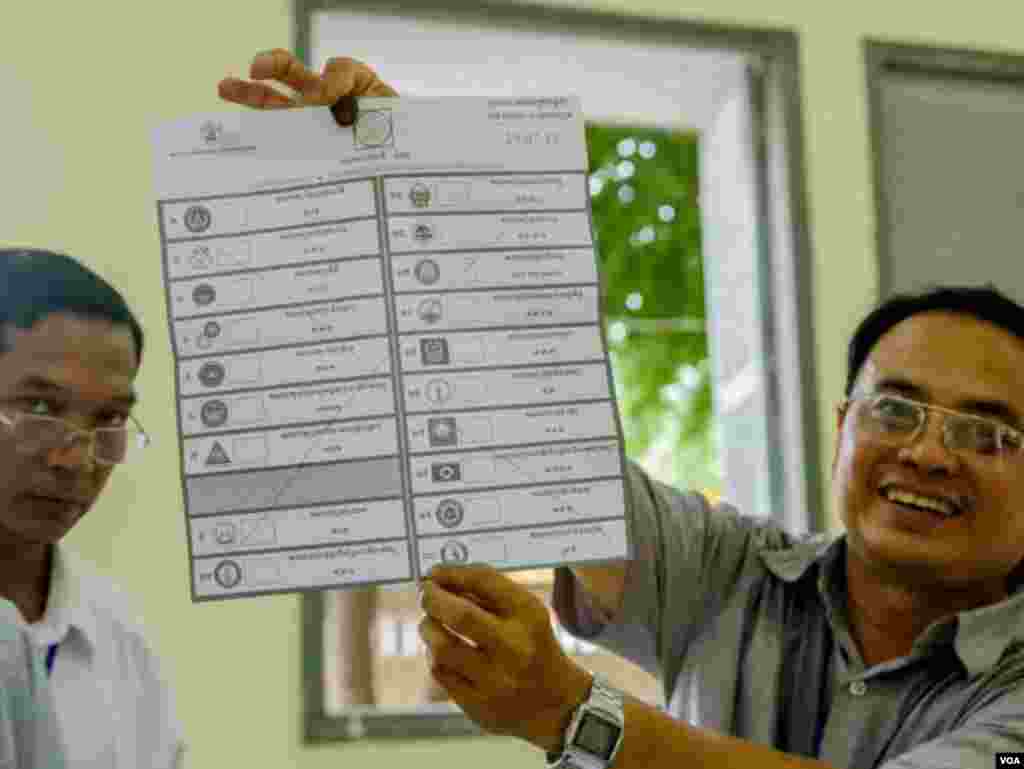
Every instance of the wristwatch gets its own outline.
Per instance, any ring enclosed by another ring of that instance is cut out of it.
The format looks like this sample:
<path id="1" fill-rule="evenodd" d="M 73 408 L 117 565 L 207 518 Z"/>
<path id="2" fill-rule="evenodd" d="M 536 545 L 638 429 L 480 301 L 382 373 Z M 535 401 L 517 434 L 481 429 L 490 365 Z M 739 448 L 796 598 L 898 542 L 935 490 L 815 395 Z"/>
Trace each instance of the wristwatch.
<path id="1" fill-rule="evenodd" d="M 565 733 L 564 747 L 562 753 L 547 753 L 547 769 L 609 769 L 622 744 L 624 731 L 623 695 L 599 676 L 592 674 L 592 684 L 588 698 L 575 710 L 571 721 Z"/>

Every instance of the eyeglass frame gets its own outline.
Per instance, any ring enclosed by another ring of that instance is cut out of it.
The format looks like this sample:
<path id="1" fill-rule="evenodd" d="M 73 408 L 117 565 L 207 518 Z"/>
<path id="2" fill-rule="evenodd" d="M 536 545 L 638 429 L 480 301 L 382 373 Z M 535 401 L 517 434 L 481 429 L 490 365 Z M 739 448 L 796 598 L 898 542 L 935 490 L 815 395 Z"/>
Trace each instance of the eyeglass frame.
<path id="1" fill-rule="evenodd" d="M 96 455 L 97 435 L 98 431 L 120 430 L 127 432 L 127 424 L 123 427 L 108 427 L 80 428 L 68 420 L 62 418 L 45 415 L 27 413 L 23 411 L 13 410 L 14 418 L 10 417 L 0 408 L 0 421 L 13 433 L 20 418 L 40 419 L 61 424 L 67 429 L 67 435 L 73 438 L 84 435 L 88 438 L 89 457 L 96 463 L 108 467 L 112 467 L 125 462 L 112 462 L 101 459 Z M 152 444 L 152 438 L 134 415 L 129 413 L 125 416 L 133 422 L 144 442 L 139 448 L 144 449 Z M 48 447 L 40 450 L 47 451 L 57 448 L 66 448 L 74 443 L 73 439 L 70 443 Z"/>
<path id="2" fill-rule="evenodd" d="M 960 456 L 965 454 L 974 457 L 983 458 L 987 455 L 977 451 L 952 448 L 947 444 L 946 417 L 950 416 L 969 419 L 991 424 L 997 428 L 1000 448 L 993 456 L 998 459 L 1024 455 L 1024 432 L 994 418 L 948 408 L 910 398 L 901 394 L 882 391 L 875 391 L 848 397 L 838 404 L 839 411 L 844 412 L 852 405 L 859 402 L 876 401 L 882 398 L 889 398 L 909 404 L 924 412 L 924 417 L 912 432 L 907 435 L 905 441 L 908 446 L 913 444 L 927 428 L 929 412 L 934 411 L 945 415 L 941 424 L 942 444 L 944 449 Z M 1018 443 L 1018 448 L 1009 452 L 1002 450 L 1003 438 L 1006 434 L 1015 437 Z"/>

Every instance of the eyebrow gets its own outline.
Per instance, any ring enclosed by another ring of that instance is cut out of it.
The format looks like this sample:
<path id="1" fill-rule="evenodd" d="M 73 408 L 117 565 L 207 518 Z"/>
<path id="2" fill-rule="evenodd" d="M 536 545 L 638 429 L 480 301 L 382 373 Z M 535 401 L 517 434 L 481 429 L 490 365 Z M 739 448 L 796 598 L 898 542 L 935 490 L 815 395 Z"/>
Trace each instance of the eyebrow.
<path id="1" fill-rule="evenodd" d="M 29 375 L 24 378 L 18 383 L 18 387 L 23 388 L 40 391 L 58 393 L 66 396 L 71 394 L 71 390 L 50 380 L 38 375 Z M 125 404 L 130 407 L 137 403 L 138 397 L 134 390 L 127 394 L 114 396 L 111 401 Z"/>
<path id="2" fill-rule="evenodd" d="M 996 418 L 1019 429 L 1022 427 L 1019 415 L 1010 405 L 1002 401 L 996 400 L 973 398 L 969 398 L 956 402 L 954 408 L 961 411 Z M 893 390 L 909 397 L 928 402 L 926 390 L 901 377 L 886 377 L 876 384 L 876 390 Z"/>

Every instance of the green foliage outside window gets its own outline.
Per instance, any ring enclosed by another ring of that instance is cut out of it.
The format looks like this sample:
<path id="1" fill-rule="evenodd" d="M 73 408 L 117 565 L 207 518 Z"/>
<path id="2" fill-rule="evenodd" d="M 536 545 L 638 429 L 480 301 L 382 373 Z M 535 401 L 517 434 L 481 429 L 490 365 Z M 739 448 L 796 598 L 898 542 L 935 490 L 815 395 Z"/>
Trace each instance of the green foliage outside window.
<path id="1" fill-rule="evenodd" d="M 586 129 L 590 166 L 590 189 L 595 237 L 604 291 L 602 306 L 628 455 L 644 464 L 656 477 L 678 486 L 717 490 L 721 485 L 712 397 L 712 386 L 704 296 L 704 279 L 698 199 L 698 147 L 696 134 L 616 125 L 588 124 Z"/>

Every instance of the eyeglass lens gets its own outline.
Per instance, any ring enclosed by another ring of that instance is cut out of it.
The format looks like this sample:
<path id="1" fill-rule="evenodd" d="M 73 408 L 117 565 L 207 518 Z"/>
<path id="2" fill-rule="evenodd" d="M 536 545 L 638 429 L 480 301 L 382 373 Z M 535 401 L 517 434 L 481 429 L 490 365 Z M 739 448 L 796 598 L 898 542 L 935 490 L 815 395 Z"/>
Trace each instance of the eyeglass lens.
<path id="1" fill-rule="evenodd" d="M 18 420 L 15 431 L 17 439 L 33 450 L 38 450 L 68 445 L 71 428 L 58 420 L 30 415 L 22 415 Z M 101 428 L 95 431 L 96 436 L 93 451 L 97 460 L 109 463 L 119 463 L 126 459 L 130 442 L 129 429 L 113 428 Z"/>
<path id="2" fill-rule="evenodd" d="M 1004 447 L 1012 448 L 1013 443 L 1008 436 L 1002 436 L 998 425 L 988 420 L 970 415 L 942 413 L 944 445 L 953 450 L 968 450 L 982 454 L 992 454 Z M 887 431 L 904 435 L 916 432 L 927 419 L 927 409 L 923 405 L 891 397 L 881 397 L 874 401 L 869 411 L 872 419 Z"/>

